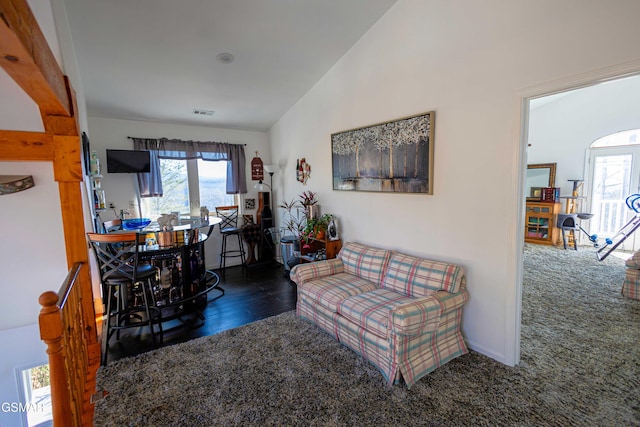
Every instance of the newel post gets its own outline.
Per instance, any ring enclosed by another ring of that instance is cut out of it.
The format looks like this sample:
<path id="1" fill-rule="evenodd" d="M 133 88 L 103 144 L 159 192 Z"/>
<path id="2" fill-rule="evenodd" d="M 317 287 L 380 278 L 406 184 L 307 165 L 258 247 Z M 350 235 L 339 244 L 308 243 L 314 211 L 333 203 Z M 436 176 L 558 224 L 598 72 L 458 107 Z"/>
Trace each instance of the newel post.
<path id="1" fill-rule="evenodd" d="M 70 406 L 70 397 L 68 385 L 66 382 L 65 367 L 62 344 L 63 334 L 62 318 L 60 309 L 57 304 L 59 299 L 58 295 L 52 291 L 46 291 L 39 298 L 39 302 L 42 307 L 39 316 L 39 322 L 41 339 L 47 344 L 47 351 L 49 362 L 51 385 L 52 412 L 53 418 L 58 425 L 67 426 L 72 426 L 72 412 Z"/>

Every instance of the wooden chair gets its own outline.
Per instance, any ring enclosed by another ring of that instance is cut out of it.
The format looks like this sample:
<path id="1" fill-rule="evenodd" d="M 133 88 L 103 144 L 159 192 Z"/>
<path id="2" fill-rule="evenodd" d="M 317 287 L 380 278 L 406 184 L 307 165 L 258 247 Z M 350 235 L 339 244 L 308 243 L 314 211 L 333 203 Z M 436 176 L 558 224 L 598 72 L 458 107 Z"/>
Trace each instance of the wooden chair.
<path id="1" fill-rule="evenodd" d="M 105 233 L 110 233 L 114 231 L 121 230 L 122 228 L 122 220 L 120 219 L 113 219 L 115 220 L 104 221 L 103 224 L 103 229 Z"/>

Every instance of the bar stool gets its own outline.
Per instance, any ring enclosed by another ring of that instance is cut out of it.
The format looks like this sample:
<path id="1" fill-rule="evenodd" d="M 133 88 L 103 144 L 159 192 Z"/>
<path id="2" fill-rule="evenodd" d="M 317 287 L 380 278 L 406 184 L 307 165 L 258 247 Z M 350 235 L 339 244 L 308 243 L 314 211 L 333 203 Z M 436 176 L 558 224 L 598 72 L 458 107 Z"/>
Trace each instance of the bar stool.
<path id="1" fill-rule="evenodd" d="M 102 353 L 101 364 L 106 366 L 109 341 L 115 333 L 119 339 L 121 329 L 149 326 L 150 334 L 155 348 L 158 344 L 154 324 L 158 325 L 160 345 L 162 341 L 162 322 L 160 309 L 154 304 L 151 279 L 157 274 L 154 266 L 150 264 L 140 264 L 138 251 L 139 243 L 138 233 L 114 233 L 108 234 L 86 233 L 96 256 L 102 286 L 103 298 L 106 299 L 105 310 L 106 319 L 103 326 Z"/>
<path id="2" fill-rule="evenodd" d="M 220 228 L 220 232 L 222 236 L 222 246 L 220 256 L 220 267 L 224 278 L 226 267 L 226 259 L 229 258 L 240 257 L 242 267 L 246 268 L 246 263 L 244 246 L 242 240 L 242 228 L 238 227 L 238 205 L 233 205 L 231 206 L 223 206 L 215 207 L 216 215 L 221 219 Z M 228 249 L 227 244 L 227 238 L 236 236 L 238 244 L 238 249 Z"/>
<path id="3" fill-rule="evenodd" d="M 211 270 L 206 269 L 205 244 L 202 244 L 201 249 L 201 256 L 204 265 L 202 278 L 207 285 L 215 280 L 218 280 L 218 284 L 213 287 L 222 293 L 211 300 L 207 301 L 212 301 L 224 295 L 226 290 L 219 286 L 219 279 L 218 275 Z M 206 233 L 207 241 L 213 231 L 215 225 L 208 225 Z M 193 237 L 197 240 L 197 235 Z M 195 234 L 199 233 L 198 229 Z"/>

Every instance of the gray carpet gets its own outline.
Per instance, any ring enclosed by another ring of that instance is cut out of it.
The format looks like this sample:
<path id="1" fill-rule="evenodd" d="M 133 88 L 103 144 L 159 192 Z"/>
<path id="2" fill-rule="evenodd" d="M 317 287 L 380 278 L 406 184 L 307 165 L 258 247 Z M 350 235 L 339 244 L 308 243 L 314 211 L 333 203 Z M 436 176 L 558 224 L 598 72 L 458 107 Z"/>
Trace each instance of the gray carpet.
<path id="1" fill-rule="evenodd" d="M 454 360 L 424 378 L 409 391 L 403 386 L 388 387 L 376 369 L 309 323 L 296 319 L 293 311 L 212 336 L 201 338 L 112 363 L 98 372 L 98 386 L 111 393 L 96 405 L 95 426 L 197 426 L 258 425 L 325 426 L 345 425 L 408 426 L 456 425 L 475 426 L 531 426 L 640 425 L 640 302 L 624 298 L 620 292 L 624 271 L 624 261 L 614 257 L 598 262 L 591 247 L 570 251 L 527 244 L 525 255 L 521 365 L 512 369 L 475 352 Z"/>

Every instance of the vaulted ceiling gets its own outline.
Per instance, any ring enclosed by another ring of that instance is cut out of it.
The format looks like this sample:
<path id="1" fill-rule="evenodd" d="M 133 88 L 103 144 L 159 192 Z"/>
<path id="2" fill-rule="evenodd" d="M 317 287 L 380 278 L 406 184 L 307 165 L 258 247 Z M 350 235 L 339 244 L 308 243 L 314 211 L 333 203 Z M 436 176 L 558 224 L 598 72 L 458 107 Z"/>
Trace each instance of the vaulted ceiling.
<path id="1" fill-rule="evenodd" d="M 147 121 L 256 130 L 267 130 L 321 78 L 397 0 L 184 0 L 180 1 L 168 0 L 65 0 L 89 115 Z M 233 62 L 226 63 L 215 58 L 225 52 L 234 56 Z"/>

